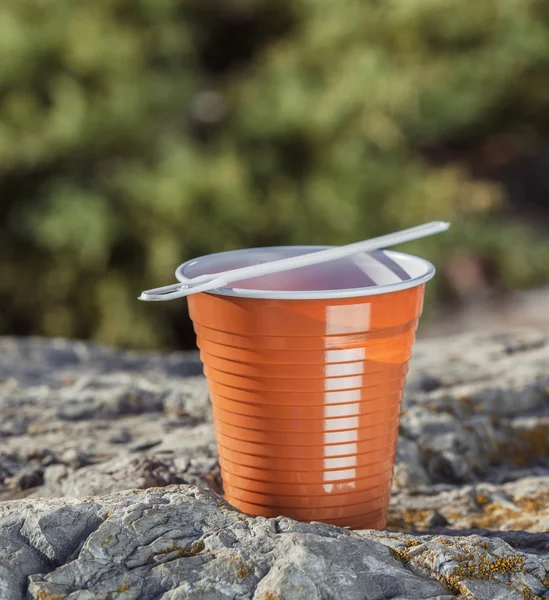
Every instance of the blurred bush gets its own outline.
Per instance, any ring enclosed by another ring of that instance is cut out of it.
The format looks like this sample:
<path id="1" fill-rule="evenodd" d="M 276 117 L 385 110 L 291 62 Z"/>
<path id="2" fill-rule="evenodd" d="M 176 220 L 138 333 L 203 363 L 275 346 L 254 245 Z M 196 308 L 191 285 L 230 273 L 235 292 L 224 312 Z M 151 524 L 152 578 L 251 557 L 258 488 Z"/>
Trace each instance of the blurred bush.
<path id="1" fill-rule="evenodd" d="M 549 245 L 538 240 L 510 213 L 503 187 L 498 182 L 471 176 L 470 155 L 480 152 L 488 164 L 505 165 L 535 151 L 547 131 L 549 120 L 549 9 L 545 0 L 394 0 L 93 0 L 5 0 L 0 7 L 0 216 L 4 230 L 0 240 L 0 331 L 12 333 L 90 337 L 105 342 L 139 348 L 192 344 L 184 303 L 144 304 L 135 299 L 142 289 L 172 282 L 175 265 L 192 256 L 246 246 L 293 243 L 345 243 L 432 219 L 449 219 L 455 224 L 449 234 L 408 246 L 443 267 L 462 248 L 486 262 L 503 288 L 532 285 L 548 277 Z M 431 300 L 452 294 L 443 271 L 431 289 Z"/>

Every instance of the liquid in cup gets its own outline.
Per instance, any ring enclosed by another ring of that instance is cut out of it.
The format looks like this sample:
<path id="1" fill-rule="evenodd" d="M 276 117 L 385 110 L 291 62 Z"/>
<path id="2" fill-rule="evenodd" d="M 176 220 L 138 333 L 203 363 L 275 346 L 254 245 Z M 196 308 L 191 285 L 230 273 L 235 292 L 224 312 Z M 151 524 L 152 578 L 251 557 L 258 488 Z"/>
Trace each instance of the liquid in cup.
<path id="1" fill-rule="evenodd" d="M 226 500 L 244 512 L 268 517 L 282 515 L 305 521 L 315 520 L 356 529 L 385 527 L 391 488 L 402 395 L 417 324 L 422 311 L 425 283 L 434 276 L 435 268 L 425 260 L 399 252 L 377 251 L 233 283 L 231 286 L 187 297 L 210 392 Z M 250 249 L 216 254 L 189 261 L 179 267 L 175 275 L 181 281 L 209 273 L 219 272 L 325 249 L 311 246 Z"/>

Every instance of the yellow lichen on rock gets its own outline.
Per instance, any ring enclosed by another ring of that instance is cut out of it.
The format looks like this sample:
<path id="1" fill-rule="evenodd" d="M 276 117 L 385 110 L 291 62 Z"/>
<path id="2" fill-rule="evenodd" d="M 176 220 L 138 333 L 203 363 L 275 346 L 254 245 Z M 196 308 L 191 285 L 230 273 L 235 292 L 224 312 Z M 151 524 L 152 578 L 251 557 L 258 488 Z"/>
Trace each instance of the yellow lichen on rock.
<path id="1" fill-rule="evenodd" d="M 427 530 L 429 519 L 434 515 L 434 510 L 410 508 L 390 513 L 387 525 L 387 528 L 406 532 Z"/>
<path id="2" fill-rule="evenodd" d="M 181 558 L 195 556 L 204 550 L 205 546 L 204 541 L 198 540 L 187 546 L 183 547 L 179 545 L 174 541 L 170 547 L 152 553 L 152 556 L 155 556 L 169 554 L 173 552 L 178 552 Z"/>
<path id="3" fill-rule="evenodd" d="M 507 557 L 493 557 L 487 554 L 482 554 L 476 559 L 473 554 L 467 553 L 467 554 L 453 558 L 458 564 L 450 574 L 440 574 L 438 577 L 445 589 L 453 593 L 460 594 L 464 594 L 466 586 L 464 582 L 468 580 L 501 580 L 502 576 L 524 572 L 524 557 L 519 555 Z M 524 586 L 521 590 L 516 589 L 510 581 L 509 586 L 523 594 L 523 590 L 530 590 Z"/>
<path id="4" fill-rule="evenodd" d="M 236 572 L 237 576 L 241 579 L 244 579 L 250 575 L 250 569 L 246 564 L 242 564 L 237 570 Z"/>

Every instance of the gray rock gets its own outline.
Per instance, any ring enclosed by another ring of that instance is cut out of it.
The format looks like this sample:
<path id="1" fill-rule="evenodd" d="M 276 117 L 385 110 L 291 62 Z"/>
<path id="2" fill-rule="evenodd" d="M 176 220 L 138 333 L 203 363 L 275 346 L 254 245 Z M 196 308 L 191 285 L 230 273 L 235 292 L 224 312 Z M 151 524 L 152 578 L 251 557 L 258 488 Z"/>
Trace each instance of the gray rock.
<path id="1" fill-rule="evenodd" d="M 0 504 L 0 599 L 5 600 L 17 600 L 25 597 L 28 582 L 26 577 L 36 573 L 47 572 L 71 559 L 86 537 L 99 526 L 101 520 L 95 503 L 75 503 L 65 502 L 58 504 L 53 502 L 45 506 L 26 503 L 22 501 L 14 501 Z"/>
<path id="2" fill-rule="evenodd" d="M 472 485 L 439 489 L 433 486 L 425 486 L 412 492 L 406 489 L 399 490 L 392 495 L 391 506 L 390 528 L 401 531 L 431 531 L 440 529 L 440 525 L 433 524 L 432 520 L 435 513 L 441 516 L 446 524 L 451 524 L 453 529 L 459 530 L 464 529 L 496 529 L 502 531 L 517 530 L 532 531 L 549 531 L 549 475 L 521 477 L 515 481 L 499 485 L 485 482 Z"/>
<path id="3" fill-rule="evenodd" d="M 545 580 L 549 559 L 549 534 L 510 534 L 508 540 L 499 537 L 428 535 L 422 537 L 373 531 L 352 532 L 328 525 L 299 523 L 284 517 L 273 519 L 247 517 L 234 510 L 213 493 L 190 486 L 172 486 L 167 488 L 125 492 L 86 500 L 52 499 L 12 501 L 0 505 L 0 528 L 7 540 L 0 564 L 7 568 L 0 572 L 0 598 L 22 599 L 27 581 L 30 595 L 35 599 L 134 598 L 247 598 L 260 600 L 328 598 L 349 599 L 450 599 L 461 593 L 480 600 L 495 598 L 536 598 L 549 593 Z"/>
<path id="4" fill-rule="evenodd" d="M 501 539 L 471 538 L 392 536 L 378 532 L 352 532 L 327 525 L 298 523 L 286 518 L 268 519 L 247 517 L 227 505 L 213 493 L 186 486 L 173 486 L 168 488 L 100 497 L 78 504 L 68 501 L 36 500 L 30 514 L 30 503 L 21 509 L 20 503 L 6 502 L 0 517 L 3 524 L 9 519 L 20 528 L 39 531 L 37 535 L 24 541 L 27 554 L 47 555 L 48 566 L 26 563 L 12 569 L 12 580 L 18 574 L 20 590 L 28 577 L 30 594 L 35 598 L 219 598 L 290 599 L 333 598 L 351 600 L 396 598 L 409 599 L 453 598 L 456 590 L 480 590 L 479 599 L 501 587 L 510 590 L 530 589 L 535 595 L 546 589 L 537 577 L 544 569 L 540 556 L 519 551 Z M 79 530 L 66 527 L 71 511 L 89 516 Z M 64 555 L 59 554 L 58 547 L 68 548 Z M 73 552 L 72 560 L 67 558 L 67 552 Z M 486 593 L 480 587 L 487 582 Z"/>
<path id="5" fill-rule="evenodd" d="M 416 344 L 403 409 L 388 532 L 351 532 L 326 525 L 298 523 L 285 518 L 253 519 L 232 510 L 210 490 L 222 491 L 208 394 L 196 353 L 147 354 L 113 351 L 77 341 L 0 338 L 0 501 L 0 531 L 0 598 L 77 599 L 175 598 L 277 600 L 308 598 L 448 599 L 457 595 L 469 598 L 549 598 L 549 471 L 549 334 L 535 331 L 518 331 L 507 334 L 470 334 Z"/>
<path id="6" fill-rule="evenodd" d="M 545 569 L 547 550 L 533 550 L 525 537 L 525 546 L 519 550 L 504 540 L 498 537 L 489 538 L 476 535 L 450 537 L 446 536 L 426 536 L 421 538 L 401 535 L 397 537 L 388 536 L 382 533 L 368 533 L 368 537 L 376 537 L 384 544 L 391 548 L 393 554 L 405 563 L 412 572 L 422 575 L 429 574 L 443 585 L 446 590 L 454 595 L 481 600 L 489 600 L 496 598 L 515 600 L 545 597 L 548 591 Z"/>

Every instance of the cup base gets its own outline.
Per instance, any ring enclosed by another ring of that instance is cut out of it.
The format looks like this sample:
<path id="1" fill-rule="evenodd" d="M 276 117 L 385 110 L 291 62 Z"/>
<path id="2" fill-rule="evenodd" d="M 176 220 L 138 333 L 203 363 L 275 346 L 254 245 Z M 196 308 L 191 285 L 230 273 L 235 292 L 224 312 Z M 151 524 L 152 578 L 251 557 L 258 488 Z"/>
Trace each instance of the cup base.
<path id="1" fill-rule="evenodd" d="M 266 518 L 287 517 L 301 522 L 318 523 L 328 524 L 352 530 L 382 530 L 386 528 L 387 522 L 387 507 L 354 516 L 332 517 L 310 518 L 305 511 L 298 509 L 279 509 L 271 507 L 252 505 L 234 498 L 229 499 L 224 495 L 225 500 L 232 506 L 245 514 L 255 517 L 261 516 Z"/>

